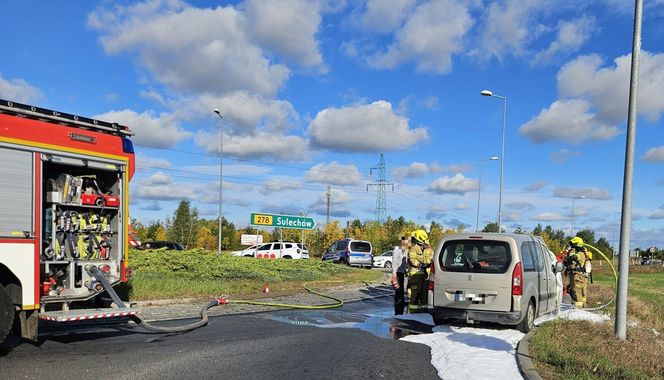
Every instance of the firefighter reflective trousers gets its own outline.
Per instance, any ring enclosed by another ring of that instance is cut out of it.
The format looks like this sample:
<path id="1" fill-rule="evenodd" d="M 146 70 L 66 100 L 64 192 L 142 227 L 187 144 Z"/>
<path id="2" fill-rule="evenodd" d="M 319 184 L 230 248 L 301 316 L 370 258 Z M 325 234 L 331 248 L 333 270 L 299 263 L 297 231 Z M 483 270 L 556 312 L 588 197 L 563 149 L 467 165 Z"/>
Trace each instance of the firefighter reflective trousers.
<path id="1" fill-rule="evenodd" d="M 573 272 L 571 275 L 569 287 L 569 293 L 574 303 L 575 307 L 582 308 L 586 306 L 588 286 L 588 278 L 586 274 L 581 272 Z"/>
<path id="2" fill-rule="evenodd" d="M 417 272 L 415 273 L 409 274 L 408 285 L 408 294 L 409 298 L 408 309 L 410 313 L 426 312 L 427 306 L 428 290 L 426 284 L 427 276 L 426 272 Z"/>

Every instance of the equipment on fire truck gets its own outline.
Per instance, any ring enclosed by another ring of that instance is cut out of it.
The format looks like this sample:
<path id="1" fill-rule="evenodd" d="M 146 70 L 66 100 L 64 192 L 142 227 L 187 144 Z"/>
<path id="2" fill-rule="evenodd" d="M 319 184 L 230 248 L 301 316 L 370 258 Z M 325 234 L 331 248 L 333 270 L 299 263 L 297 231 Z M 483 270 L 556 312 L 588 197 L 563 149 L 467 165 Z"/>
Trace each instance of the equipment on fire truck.
<path id="1" fill-rule="evenodd" d="M 93 205 L 101 207 L 118 207 L 120 203 L 120 197 L 113 195 L 111 191 L 103 192 L 97 182 L 97 176 L 93 174 L 78 176 L 74 176 L 65 173 L 60 175 L 56 180 L 50 180 L 47 184 L 47 202 L 75 205 Z"/>

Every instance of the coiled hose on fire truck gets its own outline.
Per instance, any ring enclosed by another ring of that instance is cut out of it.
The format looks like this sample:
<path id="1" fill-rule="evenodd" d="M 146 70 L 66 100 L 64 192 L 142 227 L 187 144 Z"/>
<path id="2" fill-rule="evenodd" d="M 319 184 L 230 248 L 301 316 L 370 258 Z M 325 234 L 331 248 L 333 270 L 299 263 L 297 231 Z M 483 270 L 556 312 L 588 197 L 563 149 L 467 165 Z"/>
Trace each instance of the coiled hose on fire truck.
<path id="1" fill-rule="evenodd" d="M 302 305 L 243 300 L 229 300 L 228 296 L 223 296 L 211 299 L 201 310 L 201 320 L 187 325 L 169 327 L 163 326 L 156 326 L 145 321 L 135 314 L 129 317 L 137 324 L 150 332 L 159 333 L 172 333 L 187 332 L 206 325 L 208 321 L 208 310 L 213 307 L 220 305 L 232 303 L 239 304 L 246 304 L 275 307 L 313 310 L 337 308 L 343 306 L 344 302 L 338 298 L 315 291 L 307 286 L 306 282 L 303 286 L 307 291 L 321 297 L 333 300 L 336 302 L 316 305 Z M 91 275 L 101 283 L 112 299 L 119 308 L 128 308 L 117 294 L 102 272 L 97 267 L 93 266 L 87 269 Z M 322 282 L 339 282 L 337 281 L 319 281 Z"/>

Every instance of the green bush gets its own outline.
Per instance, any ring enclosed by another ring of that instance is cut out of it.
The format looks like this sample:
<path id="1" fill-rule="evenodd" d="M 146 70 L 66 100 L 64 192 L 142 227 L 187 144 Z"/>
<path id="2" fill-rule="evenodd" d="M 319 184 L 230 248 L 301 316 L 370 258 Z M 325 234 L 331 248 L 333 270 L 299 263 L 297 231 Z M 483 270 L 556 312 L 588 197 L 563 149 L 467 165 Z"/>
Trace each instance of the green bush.
<path id="1" fill-rule="evenodd" d="M 226 254 L 218 255 L 214 252 L 200 249 L 186 251 L 132 251 L 130 257 L 130 265 L 136 275 L 141 277 L 145 276 L 159 275 L 194 280 L 240 280 L 275 281 L 307 281 L 324 279 L 332 275 L 352 272 L 353 269 L 345 266 L 317 260 L 290 260 L 280 259 L 276 260 L 258 259 L 247 257 L 234 257 Z"/>

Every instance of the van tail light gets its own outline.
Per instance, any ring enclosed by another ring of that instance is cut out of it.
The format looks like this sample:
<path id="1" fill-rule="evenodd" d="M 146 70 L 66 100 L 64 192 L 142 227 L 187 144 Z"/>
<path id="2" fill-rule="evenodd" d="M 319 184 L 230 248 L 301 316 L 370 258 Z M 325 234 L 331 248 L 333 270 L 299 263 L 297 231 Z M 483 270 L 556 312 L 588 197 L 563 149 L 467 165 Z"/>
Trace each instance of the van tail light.
<path id="1" fill-rule="evenodd" d="M 430 271 L 428 283 L 428 290 L 429 290 L 433 291 L 435 287 L 435 266 L 433 262 L 432 262 L 430 267 Z"/>
<path id="2" fill-rule="evenodd" d="M 512 295 L 517 295 L 519 296 L 523 294 L 523 272 L 521 262 L 518 262 L 515 267 L 512 274 Z"/>

